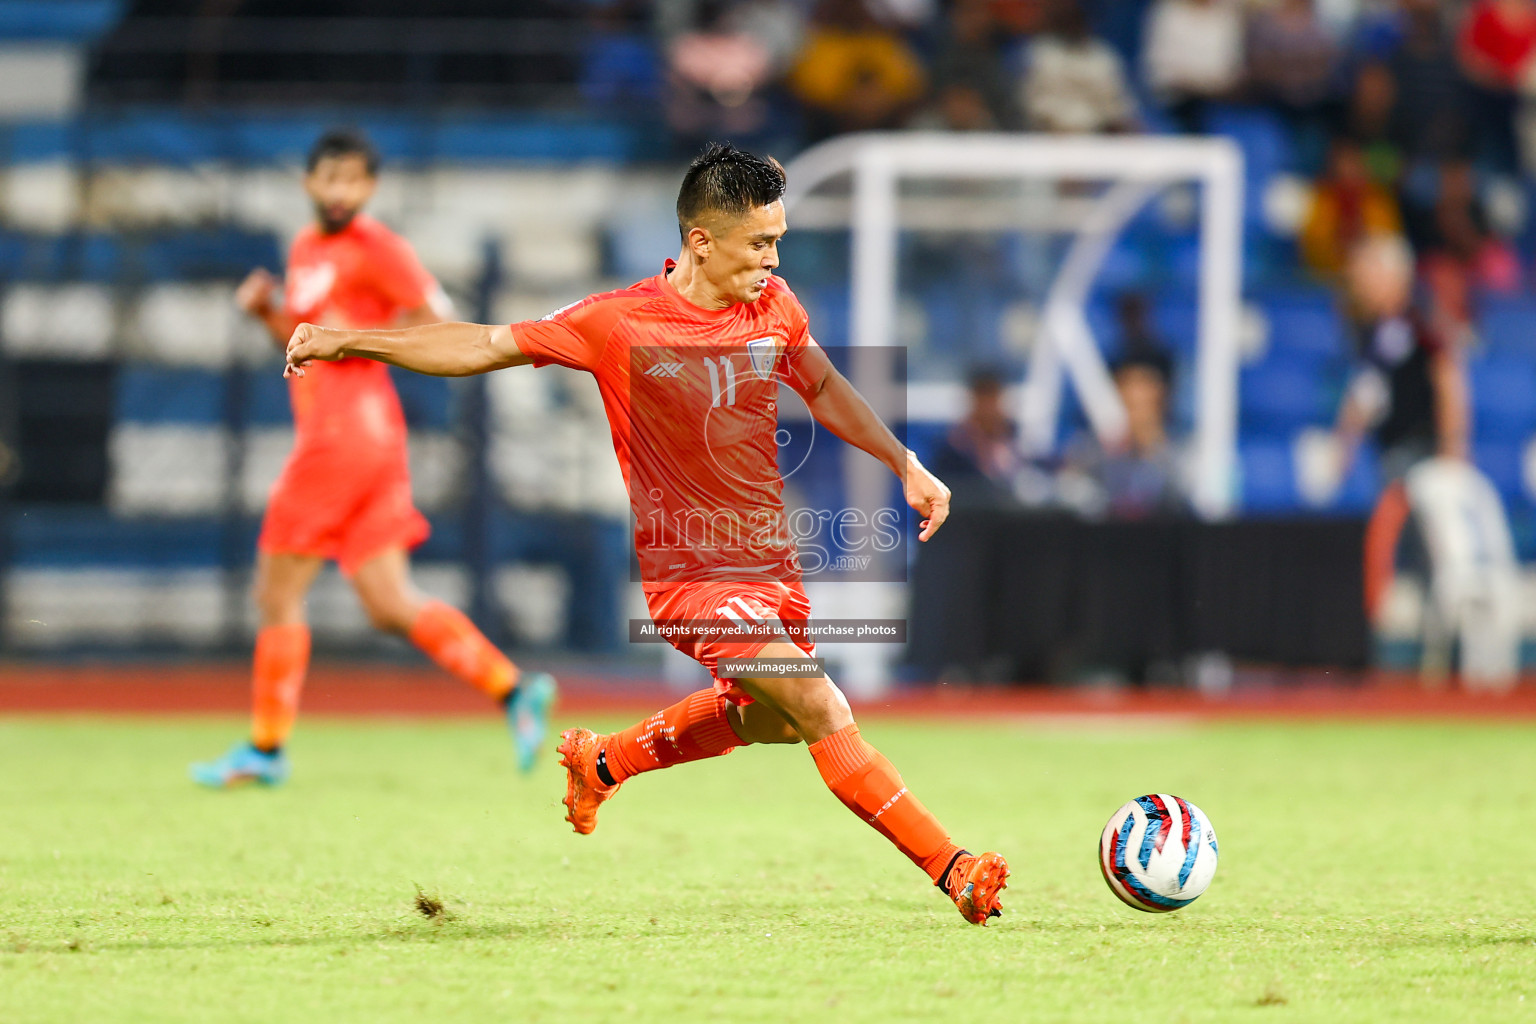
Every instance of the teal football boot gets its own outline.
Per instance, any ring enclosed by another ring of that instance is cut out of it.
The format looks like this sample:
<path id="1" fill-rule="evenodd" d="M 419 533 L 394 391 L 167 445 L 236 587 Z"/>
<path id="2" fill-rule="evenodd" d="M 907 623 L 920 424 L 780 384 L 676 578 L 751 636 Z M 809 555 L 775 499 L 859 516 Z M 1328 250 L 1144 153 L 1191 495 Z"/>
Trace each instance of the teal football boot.
<path id="1" fill-rule="evenodd" d="M 189 767 L 189 774 L 194 781 L 206 787 L 220 789 L 231 788 L 249 783 L 271 786 L 279 785 L 288 779 L 290 769 L 288 759 L 283 752 L 263 753 L 246 740 L 234 745 L 223 757 L 212 761 L 192 763 Z"/>
<path id="2" fill-rule="evenodd" d="M 517 686 L 506 702 L 507 724 L 513 738 L 519 770 L 531 773 L 547 732 L 550 712 L 557 693 L 556 680 L 547 672 L 530 672 L 522 675 Z"/>

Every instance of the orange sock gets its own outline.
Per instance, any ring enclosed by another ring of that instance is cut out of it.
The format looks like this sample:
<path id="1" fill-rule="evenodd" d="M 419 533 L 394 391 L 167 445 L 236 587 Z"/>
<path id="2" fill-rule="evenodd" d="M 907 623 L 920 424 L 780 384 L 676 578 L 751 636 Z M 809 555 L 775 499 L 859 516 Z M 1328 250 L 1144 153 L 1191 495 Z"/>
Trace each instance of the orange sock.
<path id="1" fill-rule="evenodd" d="M 678 764 L 726 754 L 743 743 L 729 723 L 727 700 L 711 688 L 693 693 L 676 704 L 655 713 L 640 723 L 612 735 L 599 755 L 599 774 L 605 782 L 617 783 L 636 774 Z"/>
<path id="2" fill-rule="evenodd" d="M 826 785 L 851 810 L 876 829 L 938 883 L 960 848 L 951 842 L 948 835 L 936 818 L 911 794 L 890 762 L 861 738 L 856 723 L 813 744 L 809 748 Z"/>
<path id="3" fill-rule="evenodd" d="M 262 628 L 257 634 L 253 662 L 253 707 L 252 744 L 260 749 L 269 750 L 282 746 L 293 728 L 309 659 L 311 642 L 309 627 L 303 624 L 289 624 Z"/>
<path id="4" fill-rule="evenodd" d="M 466 615 L 444 602 L 435 600 L 427 603 L 418 615 L 409 632 L 409 639 L 442 668 L 495 699 L 502 699 L 515 687 L 519 670 L 502 652 L 489 642 Z"/>

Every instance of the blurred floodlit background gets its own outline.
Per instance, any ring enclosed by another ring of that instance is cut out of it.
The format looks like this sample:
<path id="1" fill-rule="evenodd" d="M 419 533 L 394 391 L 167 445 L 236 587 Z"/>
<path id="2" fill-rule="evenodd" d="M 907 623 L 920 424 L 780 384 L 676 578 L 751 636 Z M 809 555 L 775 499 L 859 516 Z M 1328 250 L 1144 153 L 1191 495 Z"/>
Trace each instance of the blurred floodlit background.
<path id="1" fill-rule="evenodd" d="M 1536 4 L 1527 0 L 543 0 L 0 0 L 0 653 L 19 658 L 240 656 L 254 632 L 247 590 L 259 511 L 293 436 L 277 352 L 231 304 L 233 287 L 253 265 L 279 270 L 289 238 L 311 215 L 298 181 L 303 153 L 327 126 L 361 126 L 386 156 L 373 214 L 407 237 L 468 320 L 519 321 L 655 273 L 678 246 L 672 206 L 681 168 L 703 140 L 724 137 L 786 161 L 846 133 L 921 131 L 934 148 L 965 135 L 1224 137 L 1241 153 L 1241 307 L 1223 342 L 1238 351 L 1228 510 L 1217 517 L 1192 497 L 1191 441 L 1208 394 L 1198 380 L 1206 183 L 1168 181 L 1118 225 L 1078 306 L 1122 421 L 1106 436 L 1070 374 L 1043 441 L 1020 430 L 1062 266 L 1114 178 L 1070 174 L 914 181 L 900 187 L 895 303 L 882 344 L 906 347 L 906 439 L 957 491 L 955 520 L 907 569 L 922 587 L 820 581 L 820 615 L 912 618 L 907 646 L 833 651 L 842 671 L 870 689 L 896 681 L 1097 682 L 1225 688 L 1249 666 L 1418 669 L 1434 680 L 1467 664 L 1489 685 L 1505 685 L 1536 630 L 1536 397 L 1536 231 L 1530 170 L 1536 163 Z M 554 369 L 452 383 L 400 373 L 417 501 L 435 528 L 415 562 L 424 588 L 470 608 L 494 638 L 525 654 L 655 672 L 662 652 L 628 645 L 626 620 L 644 613 L 630 572 L 627 501 L 591 381 Z M 857 341 L 847 176 L 832 179 L 783 245 L 783 268 L 829 349 Z M 372 633 L 342 580 L 329 573 L 310 600 L 317 646 L 331 656 L 414 659 L 404 644 Z M 1379 235 L 1407 239 L 1414 295 L 1406 308 L 1385 314 L 1346 294 L 1351 254 Z M 843 460 L 829 456 L 795 479 L 798 499 L 834 507 L 859 486 Z M 1335 428 L 1352 401 L 1369 414 L 1354 455 Z M 1465 457 L 1480 473 L 1418 473 L 1435 454 Z M 1460 424 L 1443 409 L 1453 394 L 1466 396 Z"/>

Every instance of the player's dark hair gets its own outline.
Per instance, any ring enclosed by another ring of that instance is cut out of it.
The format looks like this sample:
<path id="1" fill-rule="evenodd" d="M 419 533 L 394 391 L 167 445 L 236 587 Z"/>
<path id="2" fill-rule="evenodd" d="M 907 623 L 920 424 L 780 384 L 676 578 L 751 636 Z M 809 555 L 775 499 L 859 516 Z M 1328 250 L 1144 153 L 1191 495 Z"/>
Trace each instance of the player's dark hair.
<path id="1" fill-rule="evenodd" d="M 364 159 L 367 172 L 371 177 L 377 175 L 380 163 L 379 153 L 367 136 L 357 129 L 347 128 L 332 128 L 319 137 L 309 151 L 306 162 L 306 170 L 312 173 L 323 160 L 348 156 L 358 156 Z"/>
<path id="2" fill-rule="evenodd" d="M 1002 390 L 1006 383 L 1006 376 L 1001 368 L 989 363 L 972 365 L 967 375 L 967 386 L 973 393 L 982 392 L 990 392 L 994 393 Z"/>
<path id="3" fill-rule="evenodd" d="M 687 232 L 710 212 L 737 216 L 782 199 L 786 186 L 785 169 L 774 159 L 755 156 L 727 143 L 712 142 L 689 165 L 680 188 L 677 201 L 677 214 L 681 234 L 686 242 Z"/>
<path id="4" fill-rule="evenodd" d="M 1142 369 L 1151 371 L 1159 377 L 1165 386 L 1171 383 L 1173 375 L 1173 363 L 1169 354 L 1159 345 L 1143 340 L 1130 343 L 1126 349 L 1111 365 L 1111 374 L 1119 374 L 1122 370 L 1135 369 Z"/>

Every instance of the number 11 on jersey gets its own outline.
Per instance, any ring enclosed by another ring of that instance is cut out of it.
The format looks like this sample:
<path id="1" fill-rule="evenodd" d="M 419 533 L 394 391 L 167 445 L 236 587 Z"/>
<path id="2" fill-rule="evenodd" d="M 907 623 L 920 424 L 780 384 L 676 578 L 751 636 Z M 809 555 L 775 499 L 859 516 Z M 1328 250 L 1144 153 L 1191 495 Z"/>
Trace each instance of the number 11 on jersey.
<path id="1" fill-rule="evenodd" d="M 736 373 L 732 359 L 728 355 L 717 357 L 705 357 L 704 362 L 709 375 L 712 397 L 712 407 L 734 406 L 736 398 Z M 724 384 L 722 389 L 722 377 Z"/>

